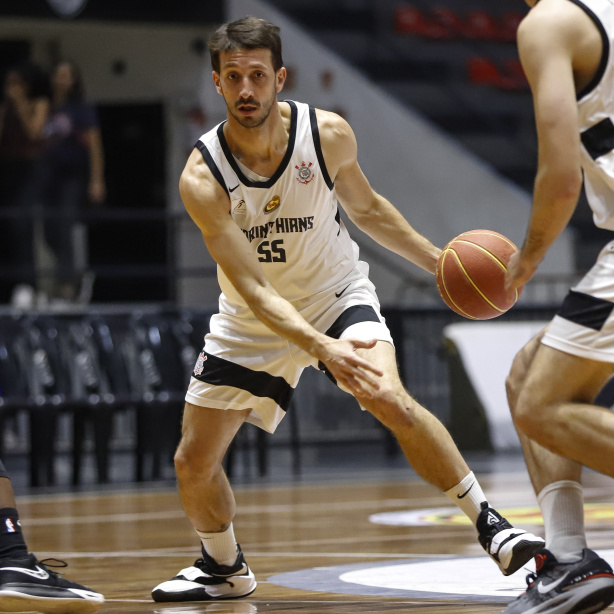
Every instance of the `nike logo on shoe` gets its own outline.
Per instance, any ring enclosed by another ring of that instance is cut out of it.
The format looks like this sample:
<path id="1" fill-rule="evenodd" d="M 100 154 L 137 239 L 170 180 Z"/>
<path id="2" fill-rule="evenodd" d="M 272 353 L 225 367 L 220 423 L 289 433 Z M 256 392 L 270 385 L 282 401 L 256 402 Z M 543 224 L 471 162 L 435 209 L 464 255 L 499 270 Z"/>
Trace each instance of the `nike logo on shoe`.
<path id="1" fill-rule="evenodd" d="M 462 494 L 457 495 L 457 498 L 460 499 L 464 498 L 470 491 L 475 484 L 475 480 L 466 491 Z"/>
<path id="2" fill-rule="evenodd" d="M 568 574 L 565 574 L 560 578 L 546 585 L 541 581 L 537 584 L 537 589 L 540 594 L 544 594 L 551 591 L 551 590 L 555 589 L 567 578 Z"/>
<path id="3" fill-rule="evenodd" d="M 336 291 L 335 295 L 337 298 L 341 297 L 350 286 L 352 284 L 348 284 L 346 287 L 339 292 L 337 293 Z"/>
<path id="4" fill-rule="evenodd" d="M 22 573 L 38 579 L 44 580 L 50 577 L 49 573 L 40 567 L 38 565 L 35 570 L 22 567 L 1 567 L 0 571 L 10 571 Z"/>

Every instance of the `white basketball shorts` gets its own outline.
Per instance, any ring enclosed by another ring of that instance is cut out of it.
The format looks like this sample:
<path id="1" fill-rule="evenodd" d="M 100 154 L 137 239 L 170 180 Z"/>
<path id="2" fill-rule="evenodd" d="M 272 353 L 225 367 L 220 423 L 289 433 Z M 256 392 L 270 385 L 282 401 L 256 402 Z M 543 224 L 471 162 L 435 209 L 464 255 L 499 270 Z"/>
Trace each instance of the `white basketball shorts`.
<path id="1" fill-rule="evenodd" d="M 220 302 L 220 311 L 211 318 L 210 331 L 205 337 L 205 345 L 198 358 L 186 395 L 186 401 L 194 405 L 229 410 L 251 409 L 247 421 L 272 433 L 285 415 L 303 369 L 310 366 L 325 370 L 324 366 L 302 349 L 274 333 L 247 308 L 229 304 L 222 295 Z M 330 290 L 292 304 L 314 328 L 335 338 L 377 339 L 393 344 L 393 340 L 382 316 L 373 284 L 358 271 L 354 271 Z"/>
<path id="2" fill-rule="evenodd" d="M 614 362 L 614 240 L 603 248 L 593 266 L 577 285 L 570 290 L 557 314 L 550 324 L 542 340 L 543 344 L 573 355 L 603 362 Z"/>

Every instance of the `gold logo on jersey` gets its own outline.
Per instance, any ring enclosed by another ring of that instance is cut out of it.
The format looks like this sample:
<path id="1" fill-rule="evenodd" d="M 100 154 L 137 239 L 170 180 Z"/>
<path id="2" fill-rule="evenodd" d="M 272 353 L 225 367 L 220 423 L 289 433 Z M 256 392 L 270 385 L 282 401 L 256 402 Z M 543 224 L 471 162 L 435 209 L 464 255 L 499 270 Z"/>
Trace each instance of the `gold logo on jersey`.
<path id="1" fill-rule="evenodd" d="M 265 205 L 264 212 L 265 214 L 269 214 L 275 210 L 280 206 L 280 198 L 277 194 Z"/>
<path id="2" fill-rule="evenodd" d="M 303 161 L 300 167 L 298 165 L 294 165 L 298 172 L 297 181 L 304 184 L 307 184 L 313 180 L 315 176 L 311 168 L 313 164 L 312 162 L 306 163 Z"/>

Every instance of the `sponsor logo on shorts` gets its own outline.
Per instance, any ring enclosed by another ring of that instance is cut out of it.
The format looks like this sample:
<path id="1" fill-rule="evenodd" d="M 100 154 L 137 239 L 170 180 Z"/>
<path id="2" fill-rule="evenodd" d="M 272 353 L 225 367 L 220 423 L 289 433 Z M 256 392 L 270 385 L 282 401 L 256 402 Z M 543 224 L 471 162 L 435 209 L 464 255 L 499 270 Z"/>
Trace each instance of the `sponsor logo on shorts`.
<path id="1" fill-rule="evenodd" d="M 204 369 L 204 363 L 207 359 L 207 356 L 203 353 L 205 352 L 201 352 L 198 357 L 194 368 L 194 375 L 201 375 Z"/>

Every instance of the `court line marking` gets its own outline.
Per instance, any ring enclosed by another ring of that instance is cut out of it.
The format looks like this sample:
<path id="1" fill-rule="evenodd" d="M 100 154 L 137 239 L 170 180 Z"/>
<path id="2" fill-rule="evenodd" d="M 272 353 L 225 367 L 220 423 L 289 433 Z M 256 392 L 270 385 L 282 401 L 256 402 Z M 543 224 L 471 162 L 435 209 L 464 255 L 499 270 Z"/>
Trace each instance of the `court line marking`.
<path id="1" fill-rule="evenodd" d="M 333 552 L 335 553 L 312 552 L 266 552 L 250 551 L 245 555 L 252 558 L 359 558 L 402 559 L 441 559 L 450 558 L 451 554 L 431 554 L 399 553 L 395 554 L 362 552 L 355 553 Z M 188 552 L 175 549 L 171 552 L 161 551 L 140 551 L 88 552 L 37 552 L 38 557 L 51 556 L 70 559 L 83 558 L 135 558 L 139 557 L 148 558 L 177 558 L 192 554 L 196 556 L 198 552 L 196 546 Z"/>
<path id="2" fill-rule="evenodd" d="M 308 483 L 298 483 L 294 481 L 272 484 L 233 484 L 233 491 L 248 493 L 255 490 L 269 492 L 286 491 L 290 488 L 303 491 L 318 489 L 355 489 L 362 483 L 375 482 L 381 486 L 392 485 L 397 485 L 401 482 L 409 485 L 413 482 L 424 484 L 423 479 L 414 474 L 408 464 L 407 469 L 402 468 L 401 471 L 407 471 L 407 475 L 393 479 L 388 478 L 389 470 L 381 473 L 386 476 L 383 481 L 380 475 L 366 474 L 356 476 L 356 481 L 348 481 L 348 477 L 340 473 L 338 481 L 316 481 Z M 74 492 L 30 494 L 23 494 L 19 496 L 20 501 L 33 503 L 55 501 L 77 501 L 96 500 L 102 498 L 131 498 L 138 495 L 149 496 L 155 496 L 171 494 L 177 494 L 176 486 L 165 482 L 158 487 L 150 486 L 142 489 Z M 531 487 L 527 472 L 523 470 L 505 473 L 505 478 L 507 486 L 516 481 L 519 487 L 525 487 L 531 492 Z M 491 474 L 483 472 L 475 472 L 479 480 L 486 480 Z"/>

